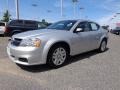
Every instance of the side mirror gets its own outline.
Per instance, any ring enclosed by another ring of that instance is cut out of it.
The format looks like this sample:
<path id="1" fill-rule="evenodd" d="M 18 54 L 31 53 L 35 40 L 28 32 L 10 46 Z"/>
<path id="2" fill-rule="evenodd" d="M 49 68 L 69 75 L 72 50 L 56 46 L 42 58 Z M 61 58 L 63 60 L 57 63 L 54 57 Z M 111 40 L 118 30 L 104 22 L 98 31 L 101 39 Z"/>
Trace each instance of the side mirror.
<path id="1" fill-rule="evenodd" d="M 78 28 L 77 27 L 76 32 L 82 32 L 84 30 L 82 28 Z"/>

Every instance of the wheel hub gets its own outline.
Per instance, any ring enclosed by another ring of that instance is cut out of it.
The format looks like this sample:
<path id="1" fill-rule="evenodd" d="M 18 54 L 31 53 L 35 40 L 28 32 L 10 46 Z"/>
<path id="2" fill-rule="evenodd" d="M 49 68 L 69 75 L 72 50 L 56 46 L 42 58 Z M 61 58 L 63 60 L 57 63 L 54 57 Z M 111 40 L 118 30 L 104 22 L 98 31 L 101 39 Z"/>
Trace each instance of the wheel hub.
<path id="1" fill-rule="evenodd" d="M 54 52 L 52 58 L 53 62 L 55 65 L 59 65 L 63 64 L 66 58 L 66 52 L 64 48 L 57 48 Z"/>

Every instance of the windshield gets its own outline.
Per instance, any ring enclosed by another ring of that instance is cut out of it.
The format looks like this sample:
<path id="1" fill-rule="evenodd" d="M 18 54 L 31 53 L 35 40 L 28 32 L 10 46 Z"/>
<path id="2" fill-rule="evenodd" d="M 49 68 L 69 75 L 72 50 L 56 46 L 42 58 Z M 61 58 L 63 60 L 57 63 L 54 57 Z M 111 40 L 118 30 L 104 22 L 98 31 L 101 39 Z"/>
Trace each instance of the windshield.
<path id="1" fill-rule="evenodd" d="M 60 21 L 51 25 L 48 27 L 46 28 L 49 29 L 62 30 L 68 30 L 69 31 L 73 26 L 76 22 L 75 20 L 68 20 L 64 21 Z"/>

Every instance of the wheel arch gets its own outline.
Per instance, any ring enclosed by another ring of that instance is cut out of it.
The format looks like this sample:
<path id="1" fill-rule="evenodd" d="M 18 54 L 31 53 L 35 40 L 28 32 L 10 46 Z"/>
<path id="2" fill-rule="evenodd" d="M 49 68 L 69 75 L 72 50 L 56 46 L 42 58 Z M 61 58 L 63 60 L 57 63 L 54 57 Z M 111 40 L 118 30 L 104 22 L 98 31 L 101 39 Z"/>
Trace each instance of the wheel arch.
<path id="1" fill-rule="evenodd" d="M 60 42 L 55 42 L 54 45 L 53 43 L 49 49 L 50 52 L 50 48 L 51 49 L 55 46 L 59 45 L 63 46 L 67 49 L 69 54 L 70 54 L 70 46 L 67 42 L 63 41 L 58 41 Z"/>
<path id="2" fill-rule="evenodd" d="M 60 40 L 61 41 L 58 41 L 48 42 L 45 46 L 43 50 L 43 58 L 47 64 L 47 58 L 49 53 L 52 48 L 53 47 L 57 45 L 61 45 L 65 46 L 65 47 L 68 51 L 69 55 L 71 51 L 70 48 L 70 44 L 68 42 Z"/>
<path id="3" fill-rule="evenodd" d="M 11 36 L 12 35 L 16 32 L 19 32 L 20 34 L 21 30 L 14 30 L 11 32 Z"/>
<path id="4" fill-rule="evenodd" d="M 104 39 L 107 43 L 108 42 L 108 38 L 107 37 L 103 37 L 101 40 L 101 43 Z"/>
<path id="5" fill-rule="evenodd" d="M 103 40 L 105 40 L 107 44 L 108 42 L 108 37 L 104 36 L 103 36 L 100 41 L 99 46 L 99 48 Z"/>

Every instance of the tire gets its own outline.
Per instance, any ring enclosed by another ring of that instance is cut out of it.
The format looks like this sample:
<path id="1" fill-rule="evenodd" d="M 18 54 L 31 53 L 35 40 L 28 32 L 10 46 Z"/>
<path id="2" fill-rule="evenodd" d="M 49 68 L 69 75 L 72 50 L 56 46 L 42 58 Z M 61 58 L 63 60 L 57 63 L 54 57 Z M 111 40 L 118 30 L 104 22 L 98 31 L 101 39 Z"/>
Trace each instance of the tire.
<path id="1" fill-rule="evenodd" d="M 104 52 L 107 48 L 107 41 L 106 40 L 102 40 L 102 41 L 99 48 L 99 52 Z"/>
<path id="2" fill-rule="evenodd" d="M 59 45 L 55 46 L 53 46 L 50 50 L 48 54 L 47 60 L 47 64 L 51 67 L 54 68 L 58 68 L 63 66 L 68 59 L 69 55 L 69 54 L 65 46 Z"/>
<path id="3" fill-rule="evenodd" d="M 116 35 L 120 35 L 120 32 L 116 32 Z"/>
<path id="4" fill-rule="evenodd" d="M 118 35 L 120 35 L 120 32 L 118 32 Z"/>

